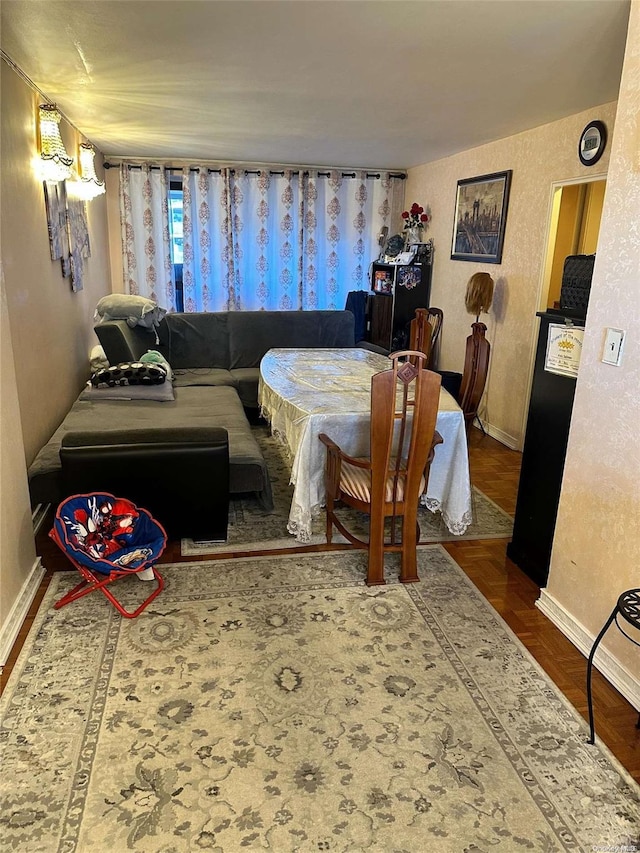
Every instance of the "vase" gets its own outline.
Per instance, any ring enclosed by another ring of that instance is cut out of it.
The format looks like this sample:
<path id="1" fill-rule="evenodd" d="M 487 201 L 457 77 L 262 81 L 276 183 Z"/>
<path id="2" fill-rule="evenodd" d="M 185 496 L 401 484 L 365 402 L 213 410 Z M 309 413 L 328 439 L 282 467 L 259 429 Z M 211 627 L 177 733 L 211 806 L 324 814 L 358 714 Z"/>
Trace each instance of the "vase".
<path id="1" fill-rule="evenodd" d="M 408 249 L 410 246 L 421 242 L 421 229 L 418 227 L 413 227 L 408 229 L 405 233 L 405 249 Z"/>

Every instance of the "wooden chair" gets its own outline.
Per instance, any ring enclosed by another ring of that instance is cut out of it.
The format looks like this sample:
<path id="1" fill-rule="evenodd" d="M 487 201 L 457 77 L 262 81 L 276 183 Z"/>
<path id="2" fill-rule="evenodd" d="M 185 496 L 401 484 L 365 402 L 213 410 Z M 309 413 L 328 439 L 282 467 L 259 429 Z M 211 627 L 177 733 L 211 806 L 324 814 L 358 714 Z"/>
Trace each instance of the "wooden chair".
<path id="1" fill-rule="evenodd" d="M 467 338 L 464 365 L 458 401 L 463 411 L 466 425 L 470 426 L 478 415 L 478 409 L 484 390 L 487 378 L 490 354 L 490 345 L 485 336 L 487 328 L 483 322 L 473 322 L 472 327 L 472 334 Z M 478 418 L 483 434 L 484 429 L 480 420 Z"/>
<path id="2" fill-rule="evenodd" d="M 435 358 L 435 348 L 441 330 L 443 319 L 443 311 L 437 307 L 416 309 L 415 316 L 410 325 L 410 338 L 409 349 L 422 352 L 427 356 L 427 368 L 432 369 Z"/>
<path id="3" fill-rule="evenodd" d="M 368 550 L 367 585 L 384 584 L 384 552 L 401 552 L 400 580 L 405 583 L 418 581 L 416 548 L 419 534 L 417 519 L 419 498 L 426 490 L 431 462 L 436 445 L 443 441 L 435 429 L 439 400 L 440 376 L 426 369 L 426 354 L 416 351 L 402 351 L 391 354 L 392 368 L 372 376 L 371 387 L 370 457 L 355 458 L 345 454 L 329 436 L 323 433 L 319 437 L 327 449 L 325 476 L 326 488 L 326 541 L 331 544 L 334 525 L 354 547 Z M 336 515 L 336 505 L 338 501 L 369 515 L 369 538 L 366 542 L 349 531 Z M 396 519 L 401 519 L 401 538 L 396 537 Z M 390 535 L 385 539 L 385 519 L 390 519 Z"/>

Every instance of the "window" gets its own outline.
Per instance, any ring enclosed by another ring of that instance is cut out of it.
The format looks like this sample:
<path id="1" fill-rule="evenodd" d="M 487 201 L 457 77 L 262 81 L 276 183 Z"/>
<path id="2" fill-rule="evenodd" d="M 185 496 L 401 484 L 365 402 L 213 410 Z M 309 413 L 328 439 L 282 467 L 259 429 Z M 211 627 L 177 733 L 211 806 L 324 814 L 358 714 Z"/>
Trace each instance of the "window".
<path id="1" fill-rule="evenodd" d="M 176 289 L 176 310 L 181 313 L 184 309 L 183 284 L 183 200 L 182 179 L 171 177 L 170 182 L 169 197 L 168 201 L 169 209 L 169 222 L 171 246 L 171 256 L 174 270 Z"/>

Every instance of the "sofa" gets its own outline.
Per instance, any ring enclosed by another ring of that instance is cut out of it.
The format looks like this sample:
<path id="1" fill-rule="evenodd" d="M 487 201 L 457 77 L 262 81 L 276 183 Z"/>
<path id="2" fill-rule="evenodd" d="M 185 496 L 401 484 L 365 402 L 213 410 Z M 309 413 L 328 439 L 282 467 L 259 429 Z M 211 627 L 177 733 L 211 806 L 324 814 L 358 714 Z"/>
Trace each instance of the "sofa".
<path id="1" fill-rule="evenodd" d="M 171 399 L 101 399 L 94 389 L 85 389 L 52 437 L 37 455 L 28 471 L 32 504 L 57 503 L 67 497 L 73 481 L 64 476 L 61 456 L 81 458 L 83 446 L 93 461 L 100 447 L 113 472 L 120 457 L 126 478 L 119 472 L 119 486 L 130 476 L 133 488 L 136 483 L 136 453 L 149 453 L 149 430 L 154 430 L 151 443 L 160 442 L 163 433 L 173 436 L 172 457 L 180 454 L 179 442 L 181 431 L 185 438 L 185 454 L 190 453 L 190 463 L 181 477 L 179 464 L 172 467 L 172 476 L 167 481 L 164 466 L 156 459 L 157 474 L 153 487 L 164 494 L 162 522 L 170 535 L 211 538 L 199 523 L 197 535 L 190 531 L 187 512 L 177 524 L 169 505 L 187 495 L 198 464 L 196 446 L 202 445 L 203 430 L 215 429 L 219 446 L 220 430 L 226 433 L 228 445 L 228 495 L 253 493 L 267 511 L 273 508 L 269 472 L 248 420 L 258 416 L 259 363 L 270 347 L 341 348 L 354 346 L 354 314 L 347 311 L 263 312 L 174 313 L 166 315 L 154 329 L 132 326 L 125 320 L 109 320 L 94 327 L 110 365 L 137 360 L 150 349 L 158 351 L 167 359 L 173 374 Z M 221 477 L 201 474 L 194 508 L 207 498 L 201 482 L 206 478 L 211 495 L 227 488 Z M 113 448 L 126 445 L 126 451 L 114 453 Z M 105 483 L 95 483 L 95 490 L 104 489 Z"/>

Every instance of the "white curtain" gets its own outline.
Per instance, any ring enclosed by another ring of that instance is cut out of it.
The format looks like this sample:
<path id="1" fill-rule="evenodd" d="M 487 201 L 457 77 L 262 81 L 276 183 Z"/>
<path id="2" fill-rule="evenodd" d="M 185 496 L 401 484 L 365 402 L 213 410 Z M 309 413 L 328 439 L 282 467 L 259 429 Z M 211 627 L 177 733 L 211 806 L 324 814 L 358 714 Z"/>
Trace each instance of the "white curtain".
<path id="1" fill-rule="evenodd" d="M 149 297 L 169 311 L 176 311 L 174 270 L 171 258 L 171 240 L 168 211 L 168 173 L 164 167 L 145 165 L 141 167 L 123 163 L 120 168 L 120 196 L 123 260 L 124 292 Z"/>
<path id="2" fill-rule="evenodd" d="M 257 310 L 344 309 L 348 291 L 369 289 L 368 264 L 379 255 L 377 236 L 384 224 L 389 226 L 402 201 L 402 182 L 386 174 L 375 176 L 360 171 L 354 174 L 285 171 L 211 170 L 203 165 L 183 171 L 184 210 L 183 214 L 185 310 Z"/>
<path id="3" fill-rule="evenodd" d="M 369 290 L 369 263 L 379 255 L 377 237 L 382 227 L 396 220 L 402 201 L 402 181 L 388 174 L 374 175 L 361 171 L 354 173 L 283 170 L 210 169 L 204 164 L 182 170 L 183 210 L 183 289 L 184 311 L 343 309 L 350 290 Z M 172 261 L 168 193 L 170 169 L 157 165 L 135 166 L 124 162 L 119 170 L 125 292 L 148 296 L 170 311 L 176 311 L 175 275 Z"/>

